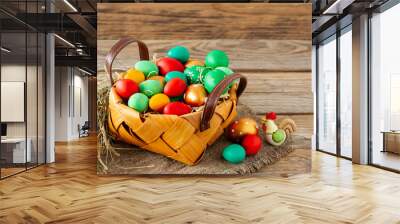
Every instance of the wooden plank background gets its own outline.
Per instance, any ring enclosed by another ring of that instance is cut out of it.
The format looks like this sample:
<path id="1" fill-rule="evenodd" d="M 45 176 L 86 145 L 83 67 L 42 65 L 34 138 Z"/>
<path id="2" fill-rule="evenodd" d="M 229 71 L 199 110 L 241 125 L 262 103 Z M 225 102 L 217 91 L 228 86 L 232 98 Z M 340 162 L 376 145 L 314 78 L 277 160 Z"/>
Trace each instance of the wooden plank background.
<path id="1" fill-rule="evenodd" d="M 289 116 L 295 120 L 299 127 L 298 133 L 309 138 L 313 131 L 313 95 L 311 89 L 311 4 L 283 4 L 261 3 L 231 4 L 227 3 L 171 4 L 141 3 L 134 4 L 118 3 L 100 3 L 98 7 L 98 80 L 100 88 L 106 84 L 106 77 L 104 73 L 104 59 L 107 52 L 118 39 L 125 36 L 131 36 L 142 40 L 149 46 L 150 54 L 161 58 L 169 48 L 176 45 L 183 45 L 189 48 L 192 58 L 203 59 L 209 50 L 218 49 L 226 51 L 230 58 L 230 67 L 248 77 L 248 86 L 240 101 L 249 106 L 260 116 L 269 111 L 275 111 L 281 116 Z M 138 59 L 137 47 L 133 45 L 124 50 L 116 59 L 114 67 L 120 69 L 126 69 L 133 66 Z"/>
<path id="2" fill-rule="evenodd" d="M 98 39 L 117 39 L 121 36 L 134 36 L 139 39 L 175 40 L 212 39 L 262 39 L 311 40 L 311 4 L 284 4 L 244 3 L 240 4 L 224 3 L 198 3 L 184 4 L 180 3 L 160 4 L 155 3 L 129 4 L 103 3 L 97 5 L 98 13 Z"/>

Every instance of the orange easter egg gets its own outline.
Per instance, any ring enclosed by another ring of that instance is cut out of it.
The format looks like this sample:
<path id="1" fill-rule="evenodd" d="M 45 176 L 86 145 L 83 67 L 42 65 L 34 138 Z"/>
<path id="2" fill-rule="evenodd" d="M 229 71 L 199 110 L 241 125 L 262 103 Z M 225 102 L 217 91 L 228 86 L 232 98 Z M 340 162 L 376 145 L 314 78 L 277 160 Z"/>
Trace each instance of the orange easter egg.
<path id="1" fill-rule="evenodd" d="M 152 80 L 156 80 L 160 82 L 163 87 L 164 87 L 165 83 L 165 79 L 164 76 L 153 76 L 147 79 Z"/>
<path id="2" fill-rule="evenodd" d="M 149 107 L 154 111 L 156 111 L 162 113 L 164 108 L 170 101 L 169 97 L 166 95 L 162 93 L 160 93 L 151 97 L 149 103 Z"/>
<path id="3" fill-rule="evenodd" d="M 133 81 L 138 84 L 139 84 L 145 80 L 145 78 L 144 73 L 138 70 L 131 68 L 125 72 L 124 78 L 127 79 L 129 79 Z"/>
<path id="4" fill-rule="evenodd" d="M 190 59 L 186 62 L 185 66 L 186 68 L 191 67 L 196 65 L 199 66 L 204 66 L 204 62 L 201 61 L 196 59 Z"/>

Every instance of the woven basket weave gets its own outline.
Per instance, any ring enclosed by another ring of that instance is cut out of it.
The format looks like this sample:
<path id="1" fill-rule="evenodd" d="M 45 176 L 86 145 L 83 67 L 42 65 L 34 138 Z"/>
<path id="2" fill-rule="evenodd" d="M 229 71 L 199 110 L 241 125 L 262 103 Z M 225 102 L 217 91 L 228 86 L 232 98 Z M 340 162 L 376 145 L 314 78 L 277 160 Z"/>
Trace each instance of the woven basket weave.
<path id="1" fill-rule="evenodd" d="M 233 74 L 228 76 L 218 84 L 210 94 L 204 107 L 197 111 L 180 116 L 149 113 L 141 114 L 134 110 L 128 107 L 116 92 L 112 75 L 112 65 L 115 58 L 121 50 L 131 43 L 137 43 L 139 48 L 140 60 L 149 60 L 149 55 L 147 46 L 141 41 L 130 38 L 123 38 L 114 45 L 106 56 L 106 70 L 109 76 L 111 85 L 111 90 L 109 95 L 108 118 L 108 129 L 110 133 L 116 140 L 131 144 L 155 153 L 158 153 L 188 165 L 193 165 L 198 163 L 204 153 L 205 149 L 221 136 L 224 130 L 233 120 L 237 114 L 236 106 L 238 98 L 245 88 L 247 82 L 245 77 L 239 74 Z M 239 83 L 232 86 L 227 97 L 220 97 L 225 88 L 236 79 L 240 79 Z"/>

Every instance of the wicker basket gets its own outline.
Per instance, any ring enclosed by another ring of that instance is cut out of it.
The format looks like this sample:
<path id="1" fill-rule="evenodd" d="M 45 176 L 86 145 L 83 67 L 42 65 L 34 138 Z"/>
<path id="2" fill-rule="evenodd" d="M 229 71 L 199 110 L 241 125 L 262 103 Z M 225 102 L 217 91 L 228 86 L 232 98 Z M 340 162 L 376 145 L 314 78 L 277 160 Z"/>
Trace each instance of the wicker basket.
<path id="1" fill-rule="evenodd" d="M 141 114 L 126 105 L 116 92 L 112 75 L 112 63 L 121 50 L 131 43 L 137 43 L 139 47 L 140 60 L 149 60 L 149 55 L 147 47 L 143 42 L 130 38 L 123 38 L 114 45 L 106 56 L 106 70 L 109 76 L 111 84 L 111 88 L 109 96 L 108 127 L 109 132 L 116 140 L 131 144 L 155 153 L 158 153 L 188 165 L 193 165 L 198 163 L 204 153 L 205 149 L 221 136 L 224 130 L 233 120 L 237 114 L 236 106 L 238 98 L 245 88 L 247 82 L 245 77 L 239 74 L 232 74 L 219 83 L 208 97 L 205 106 L 198 111 L 180 116 L 149 113 Z M 220 97 L 223 91 L 230 83 L 236 79 L 240 79 L 239 84 L 233 85 L 229 92 L 229 96 L 224 97 Z"/>

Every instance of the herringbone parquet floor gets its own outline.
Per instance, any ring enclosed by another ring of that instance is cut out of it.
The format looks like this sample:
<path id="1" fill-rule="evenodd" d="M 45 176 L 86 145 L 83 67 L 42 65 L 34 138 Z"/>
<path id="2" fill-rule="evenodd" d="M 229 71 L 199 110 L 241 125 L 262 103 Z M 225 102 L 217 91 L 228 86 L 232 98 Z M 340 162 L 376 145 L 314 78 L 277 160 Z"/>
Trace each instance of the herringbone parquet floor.
<path id="1" fill-rule="evenodd" d="M 285 178 L 275 176 L 238 178 L 164 177 L 97 177 L 96 172 L 96 138 L 86 138 L 86 140 L 57 145 L 57 163 L 40 167 L 22 174 L 0 181 L 0 223 L 152 223 L 362 223 L 384 224 L 389 223 L 400 223 L 400 175 L 366 166 L 353 165 L 348 161 L 313 151 L 313 168 L 310 174 L 297 175 Z"/>

